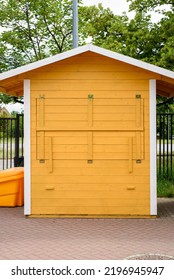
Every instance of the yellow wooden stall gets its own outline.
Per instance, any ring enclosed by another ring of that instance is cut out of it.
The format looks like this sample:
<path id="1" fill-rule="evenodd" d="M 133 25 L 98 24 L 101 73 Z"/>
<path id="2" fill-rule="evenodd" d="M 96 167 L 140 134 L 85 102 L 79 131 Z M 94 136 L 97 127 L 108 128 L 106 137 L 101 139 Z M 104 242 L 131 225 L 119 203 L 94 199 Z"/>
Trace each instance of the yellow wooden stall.
<path id="1" fill-rule="evenodd" d="M 165 70 L 168 74 L 167 78 L 151 68 L 147 69 L 146 64 L 120 55 L 116 58 L 114 53 L 92 46 L 87 46 L 70 51 L 63 58 L 58 54 L 59 58 L 35 67 L 31 66 L 18 73 L 18 88 L 24 79 L 24 90 L 30 94 L 25 100 L 28 110 L 25 116 L 25 123 L 30 121 L 30 140 L 26 139 L 26 144 L 30 149 L 30 154 L 25 157 L 28 169 L 26 192 L 30 197 L 25 197 L 27 210 L 25 214 L 33 216 L 45 215 L 49 216 L 68 217 L 147 217 L 156 216 L 156 189 L 155 168 L 152 164 L 156 155 L 154 150 L 155 132 L 151 123 L 155 114 L 154 96 L 156 96 L 156 90 L 159 85 L 155 80 L 160 80 L 164 83 L 173 82 L 171 76 L 173 72 Z M 6 83 L 15 79 L 11 77 L 5 80 Z M 2 83 L 2 87 L 6 85 Z"/>

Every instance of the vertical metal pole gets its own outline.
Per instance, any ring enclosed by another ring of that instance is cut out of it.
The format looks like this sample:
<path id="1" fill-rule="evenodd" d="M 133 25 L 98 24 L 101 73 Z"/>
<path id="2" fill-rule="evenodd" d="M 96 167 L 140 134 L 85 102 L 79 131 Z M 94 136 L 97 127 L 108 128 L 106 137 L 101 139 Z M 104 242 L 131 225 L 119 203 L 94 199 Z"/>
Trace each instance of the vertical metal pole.
<path id="1" fill-rule="evenodd" d="M 13 120 L 11 117 L 10 122 L 10 168 L 12 168 L 12 163 L 13 165 L 12 160 L 12 156 L 13 158 L 12 154 L 12 150 L 13 144 L 12 145 L 13 137 L 12 133 L 13 127 L 12 123 L 13 125 Z"/>
<path id="2" fill-rule="evenodd" d="M 163 175 L 164 177 L 166 172 L 165 168 L 166 170 L 165 165 L 165 155 L 166 151 L 165 146 L 165 135 L 166 137 L 165 129 L 165 125 L 166 117 L 165 119 L 166 115 L 164 113 L 163 115 L 163 123 L 162 121 L 163 129 L 163 133 L 162 131 L 163 135 Z"/>
<path id="3" fill-rule="evenodd" d="M 161 114 L 159 115 L 160 121 L 160 128 L 159 143 L 159 175 L 161 175 L 162 171 L 162 163 L 161 165 L 162 160 L 161 162 L 162 156 L 161 148 L 162 146 L 162 140 L 161 142 L 162 138 L 162 115 Z"/>
<path id="4" fill-rule="evenodd" d="M 5 168 L 5 164 L 4 166 L 5 162 L 5 121 L 3 118 L 3 171 Z"/>
<path id="5" fill-rule="evenodd" d="M 73 0 L 73 48 L 77 48 L 78 46 L 78 0 Z"/>
<path id="6" fill-rule="evenodd" d="M 7 136 L 6 150 L 6 167 L 8 170 L 8 156 L 9 158 L 8 152 L 9 146 L 8 142 L 9 138 L 8 140 L 9 136 L 9 121 L 7 118 L 6 122 L 7 121 L 6 131 L 7 135 L 6 138 Z"/>
<path id="7" fill-rule="evenodd" d="M 167 178 L 169 178 L 169 115 L 168 114 L 166 115 L 167 119 L 167 138 L 166 136 L 167 140 L 167 159 L 166 163 L 167 167 L 166 169 L 167 173 Z"/>
<path id="8" fill-rule="evenodd" d="M 16 117 L 16 121 L 15 126 L 16 124 L 15 131 L 15 155 L 14 162 L 14 166 L 17 167 L 19 163 L 19 116 L 17 113 Z"/>
<path id="9" fill-rule="evenodd" d="M 21 132 L 22 144 L 21 142 L 22 146 L 22 158 L 24 155 L 24 142 L 23 144 L 24 140 L 24 116 L 25 115 L 21 114 L 22 124 L 22 134 Z"/>
<path id="10" fill-rule="evenodd" d="M 172 179 L 172 174 L 173 176 L 172 171 L 172 164 L 173 150 L 173 128 L 172 130 L 173 126 L 173 117 L 172 119 L 173 115 L 171 113 L 170 118 L 171 118 L 170 123 L 170 130 L 171 128 L 170 133 L 171 144 L 170 147 L 170 179 Z"/>

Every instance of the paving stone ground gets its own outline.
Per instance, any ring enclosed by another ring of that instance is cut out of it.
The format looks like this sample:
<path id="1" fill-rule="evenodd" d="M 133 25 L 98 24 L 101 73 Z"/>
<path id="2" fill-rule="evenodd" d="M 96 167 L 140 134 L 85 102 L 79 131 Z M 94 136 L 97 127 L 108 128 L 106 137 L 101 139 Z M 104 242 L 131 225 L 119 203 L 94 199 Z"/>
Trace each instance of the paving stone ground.
<path id="1" fill-rule="evenodd" d="M 29 219 L 24 217 L 22 207 L 12 208 L 0 208 L 0 259 L 23 259 L 58 259 L 56 260 L 77 259 L 81 260 L 86 259 L 96 259 L 100 260 L 107 259 L 124 259 L 134 255 L 151 254 L 158 254 L 170 256 L 174 256 L 174 199 L 159 198 L 158 201 L 158 212 L 159 218 L 155 219 L 53 219 L 55 218 L 47 219 L 40 218 L 36 219 Z"/>

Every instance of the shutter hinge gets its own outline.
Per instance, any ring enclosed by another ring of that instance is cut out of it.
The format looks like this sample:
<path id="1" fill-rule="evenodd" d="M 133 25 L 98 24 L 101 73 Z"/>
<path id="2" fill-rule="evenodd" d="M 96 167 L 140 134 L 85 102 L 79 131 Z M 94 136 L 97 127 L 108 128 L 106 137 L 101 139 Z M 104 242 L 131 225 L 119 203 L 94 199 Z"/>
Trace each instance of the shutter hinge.
<path id="1" fill-rule="evenodd" d="M 89 94 L 88 97 L 88 99 L 93 99 L 94 98 L 93 94 Z"/>

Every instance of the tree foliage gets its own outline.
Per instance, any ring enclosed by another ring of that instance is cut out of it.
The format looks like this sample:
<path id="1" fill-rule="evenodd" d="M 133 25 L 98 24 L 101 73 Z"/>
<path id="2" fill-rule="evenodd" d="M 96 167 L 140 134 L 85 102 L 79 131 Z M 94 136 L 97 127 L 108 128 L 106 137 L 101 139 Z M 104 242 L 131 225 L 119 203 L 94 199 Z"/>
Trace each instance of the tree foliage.
<path id="1" fill-rule="evenodd" d="M 13 101 L 13 97 L 10 96 L 5 94 L 0 93 L 0 109 L 2 105 L 5 104 L 12 103 Z"/>
<path id="2" fill-rule="evenodd" d="M 174 50 L 173 46 L 174 42 L 174 20 L 173 9 L 170 1 L 167 1 L 169 7 L 171 7 L 171 10 L 165 11 L 161 10 L 162 15 L 162 19 L 157 23 L 152 22 L 150 13 L 149 12 L 155 9 L 159 9 L 159 5 L 165 3 L 166 5 L 166 1 L 130 0 L 131 4 L 129 9 L 136 11 L 136 15 L 133 19 L 129 20 L 125 13 L 121 16 L 114 15 L 109 9 L 103 9 L 102 5 L 83 8 L 83 16 L 85 20 L 84 28 L 87 36 L 92 36 L 92 43 L 129 56 L 172 70 L 174 69 Z"/>
<path id="3" fill-rule="evenodd" d="M 130 2 L 130 10 L 133 10 L 139 12 L 145 11 L 143 12 L 152 11 L 153 11 L 157 8 L 163 8 L 163 5 L 169 5 L 172 10 L 173 8 L 174 3 L 173 0 L 127 0 L 127 2 Z"/>
<path id="4" fill-rule="evenodd" d="M 92 42 L 92 43 L 101 47 L 107 48 L 111 50 L 116 50 L 114 51 L 122 52 L 124 48 L 125 37 L 127 32 L 128 18 L 126 15 L 122 16 L 118 16 L 113 13 L 109 8 L 105 9 L 103 7 L 100 3 L 98 7 L 94 6 L 85 7 L 81 7 L 81 12 L 84 23 L 82 31 L 86 38 L 91 36 Z"/>
<path id="5" fill-rule="evenodd" d="M 72 0 L 65 0 L 61 1 L 57 0 L 13 0 L 0 0 L 0 25 L 3 30 L 0 35 L 0 73 L 40 59 L 71 49 L 72 43 Z M 2 94 L 0 94 L 0 103 L 6 103 L 13 102 L 13 98 Z"/>
<path id="6" fill-rule="evenodd" d="M 12 0 L 0 0 L 0 24 L 4 29 L 1 35 L 1 43 L 0 45 L 1 53 L 5 53 L 3 64 L 9 58 L 13 58 L 10 64 L 11 68 L 23 64 L 34 61 L 39 60 L 71 48 L 72 34 L 72 7 L 71 9 L 72 1 L 70 0 L 65 0 L 61 1 L 55 0 L 18 0 L 20 1 Z M 4 52 L 3 45 L 5 44 L 6 51 Z"/>
<path id="7" fill-rule="evenodd" d="M 79 5 L 79 30 L 80 44 L 83 44 L 87 38 L 91 38 L 93 44 L 137 58 L 169 69 L 173 69 L 174 51 L 173 45 L 174 41 L 174 28 L 173 1 L 169 0 L 128 0 L 130 3 L 130 9 L 136 11 L 135 18 L 131 20 L 124 14 L 121 16 L 116 15 L 109 9 L 104 9 L 102 5 L 86 7 Z M 70 49 L 72 45 L 72 0 L 65 0 L 61 1 L 57 0 L 18 0 L 0 0 L 0 23 L 4 30 L 0 36 L 0 72 L 46 57 Z M 152 23 L 149 11 L 157 9 L 164 4 L 168 4 L 172 9 L 168 11 L 160 11 L 164 14 L 159 23 Z"/>
<path id="8" fill-rule="evenodd" d="M 152 33 L 154 50 L 155 50 L 152 62 L 157 65 L 169 69 L 174 70 L 174 47 L 173 49 L 174 41 L 174 0 L 128 0 L 130 3 L 130 10 L 136 11 L 136 16 L 141 14 L 142 18 L 146 17 L 148 15 L 153 11 L 158 11 L 161 15 L 161 20 L 157 23 L 153 24 L 153 31 Z M 151 58 L 150 53 L 148 58 Z"/>
<path id="9" fill-rule="evenodd" d="M 104 9 L 101 4 L 94 6 L 84 7 L 81 0 L 79 0 L 79 45 L 85 44 L 86 40 L 90 39 L 93 44 L 160 66 L 169 69 L 174 70 L 174 10 L 174 5 L 173 0 L 127 0 L 130 4 L 130 10 L 134 10 L 136 13 L 134 18 L 130 20 L 125 13 L 120 16 L 114 14 L 109 8 Z M 0 35 L 0 72 L 14 68 L 67 50 L 72 48 L 72 0 L 18 0 L 0 0 L 0 24 L 3 29 Z M 152 22 L 150 11 L 159 10 L 160 8 L 161 20 L 156 23 Z M 165 3 L 171 9 L 165 10 L 163 9 Z M 9 97 L 3 101 L 9 102 Z"/>

